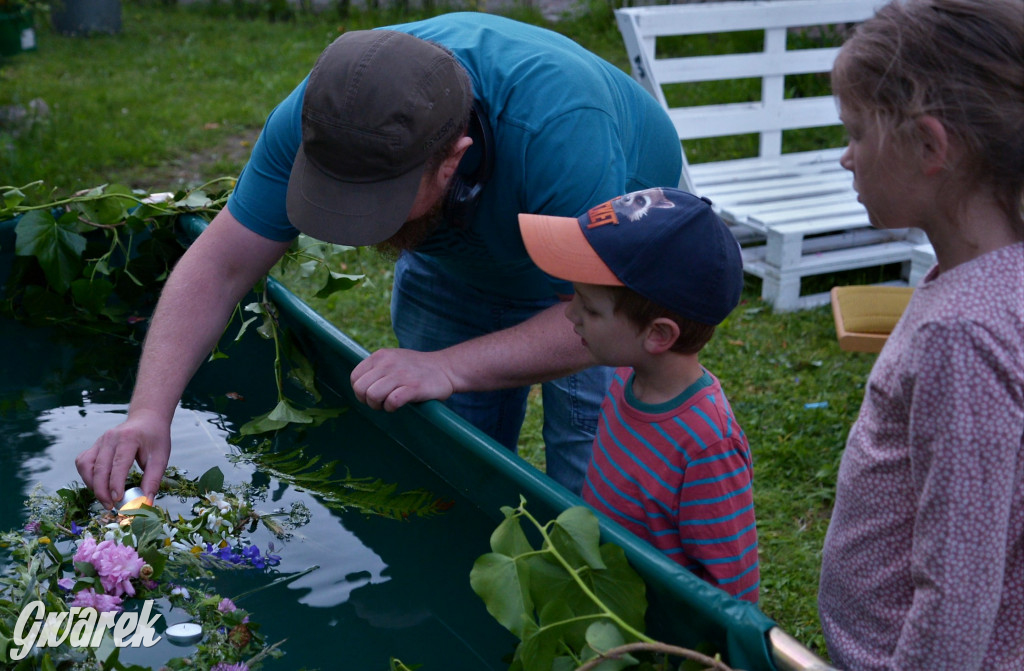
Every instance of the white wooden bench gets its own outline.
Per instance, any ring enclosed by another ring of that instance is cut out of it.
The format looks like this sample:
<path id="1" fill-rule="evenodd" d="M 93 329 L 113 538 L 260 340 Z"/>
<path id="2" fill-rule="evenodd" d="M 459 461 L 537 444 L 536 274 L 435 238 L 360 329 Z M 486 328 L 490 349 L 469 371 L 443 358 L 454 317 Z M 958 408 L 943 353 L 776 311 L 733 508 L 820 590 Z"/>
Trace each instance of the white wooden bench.
<path id="1" fill-rule="evenodd" d="M 926 239 L 918 230 L 880 231 L 870 227 L 867 214 L 852 187 L 852 175 L 838 164 L 844 147 L 782 154 L 782 131 L 839 125 L 838 110 L 833 96 L 786 98 L 786 76 L 830 72 L 838 47 L 787 49 L 787 36 L 793 29 L 856 23 L 870 17 L 881 0 L 746 0 L 621 8 L 615 11 L 634 77 L 666 108 L 682 140 L 758 133 L 759 151 L 756 157 L 690 164 L 684 151 L 680 187 L 709 198 L 744 246 L 744 270 L 763 279 L 762 296 L 779 312 L 829 303 L 828 291 L 801 296 L 802 277 L 895 263 L 903 264 L 903 278 L 909 274 L 912 249 Z M 763 51 L 680 57 L 665 56 L 657 51 L 659 37 L 713 34 L 763 30 Z M 673 97 L 686 95 L 687 87 L 699 82 L 755 78 L 761 81 L 760 101 L 674 107 L 667 101 L 665 87 L 670 85 Z"/>

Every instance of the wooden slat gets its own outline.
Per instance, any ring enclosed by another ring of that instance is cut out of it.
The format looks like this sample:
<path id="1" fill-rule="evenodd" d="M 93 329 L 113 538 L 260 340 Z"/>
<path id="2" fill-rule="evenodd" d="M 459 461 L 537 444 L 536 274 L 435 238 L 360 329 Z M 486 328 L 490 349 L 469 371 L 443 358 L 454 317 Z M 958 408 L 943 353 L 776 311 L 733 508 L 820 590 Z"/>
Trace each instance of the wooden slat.
<path id="1" fill-rule="evenodd" d="M 839 48 L 819 48 L 786 51 L 781 53 L 751 53 L 657 59 L 653 65 L 653 78 L 663 86 L 676 84 L 708 81 L 829 72 Z"/>
<path id="2" fill-rule="evenodd" d="M 673 11 L 678 5 L 635 7 L 616 10 L 632 18 L 642 34 L 657 36 L 674 35 L 686 35 L 763 29 L 767 28 L 808 26 L 839 23 L 858 22 L 870 17 L 877 6 L 884 4 L 884 0 L 747 0 L 732 2 L 700 3 L 694 10 L 687 12 Z"/>

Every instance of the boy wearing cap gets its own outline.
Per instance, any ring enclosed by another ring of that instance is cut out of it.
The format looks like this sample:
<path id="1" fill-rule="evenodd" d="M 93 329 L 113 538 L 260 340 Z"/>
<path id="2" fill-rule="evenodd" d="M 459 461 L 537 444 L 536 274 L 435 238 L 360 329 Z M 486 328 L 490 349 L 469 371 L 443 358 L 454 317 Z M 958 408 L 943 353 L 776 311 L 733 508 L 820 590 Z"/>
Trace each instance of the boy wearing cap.
<path id="1" fill-rule="evenodd" d="M 706 201 L 681 190 L 664 188 L 634 192 L 595 207 L 577 218 L 519 214 L 525 246 L 541 270 L 572 282 L 577 292 L 564 311 L 597 363 L 619 367 L 604 401 L 583 492 L 584 501 L 652 544 L 703 579 L 743 600 L 758 601 L 759 566 L 751 484 L 752 470 L 750 448 L 716 377 L 699 364 L 698 353 L 738 302 L 742 286 L 742 262 L 736 241 Z"/>

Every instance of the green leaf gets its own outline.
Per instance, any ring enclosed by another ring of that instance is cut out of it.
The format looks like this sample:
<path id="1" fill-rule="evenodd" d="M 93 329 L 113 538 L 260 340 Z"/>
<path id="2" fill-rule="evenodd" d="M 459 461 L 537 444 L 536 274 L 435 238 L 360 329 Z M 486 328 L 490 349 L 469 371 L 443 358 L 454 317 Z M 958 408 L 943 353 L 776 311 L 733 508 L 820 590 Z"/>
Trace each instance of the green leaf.
<path id="1" fill-rule="evenodd" d="M 584 660 L 590 660 L 614 648 L 623 645 L 627 642 L 621 630 L 613 623 L 607 620 L 601 620 L 591 624 L 587 629 L 585 636 L 588 649 L 584 651 Z M 626 653 L 617 659 L 608 659 L 598 665 L 597 670 L 602 671 L 617 671 L 638 664 L 638 660 Z"/>
<path id="2" fill-rule="evenodd" d="M 81 258 L 86 246 L 86 239 L 75 231 L 76 225 L 67 223 L 63 216 L 59 222 L 48 212 L 35 210 L 25 214 L 16 225 L 16 254 L 20 256 L 33 256 L 37 258 L 50 285 L 60 293 L 67 292 L 71 282 L 80 272 L 83 264 Z"/>
<path id="3" fill-rule="evenodd" d="M 120 224 L 128 215 L 128 210 L 135 205 L 135 199 L 128 196 L 132 196 L 129 188 L 123 185 L 110 185 L 91 190 L 87 195 L 94 196 L 88 200 L 77 202 L 71 205 L 73 210 L 80 212 L 86 220 L 106 226 Z"/>
<path id="4" fill-rule="evenodd" d="M 590 573 L 592 588 L 596 596 L 606 607 L 617 615 L 628 625 L 639 631 L 644 630 L 644 615 L 647 609 L 646 586 L 643 580 L 630 565 L 622 548 L 612 543 L 607 543 L 601 546 L 601 554 L 607 569 Z"/>
<path id="5" fill-rule="evenodd" d="M 239 430 L 241 435 L 253 435 L 278 430 L 291 423 L 311 424 L 315 423 L 315 419 L 311 416 L 310 412 L 301 410 L 292 405 L 287 399 L 281 399 L 275 408 L 268 413 L 259 416 L 243 425 Z"/>
<path id="6" fill-rule="evenodd" d="M 197 488 L 200 494 L 204 495 L 210 492 L 219 492 L 223 491 L 224 483 L 224 476 L 219 467 L 215 466 L 205 472 L 199 479 L 197 483 Z"/>
<path id="7" fill-rule="evenodd" d="M 71 291 L 75 304 L 80 308 L 92 314 L 97 315 L 101 313 L 109 297 L 114 292 L 114 284 L 102 278 L 90 280 L 82 278 L 72 281 L 71 286 Z"/>
<path id="8" fill-rule="evenodd" d="M 600 529 L 596 516 L 590 509 L 583 506 L 573 506 L 560 514 L 556 519 L 550 534 L 552 544 L 576 569 L 584 564 L 595 569 L 605 568 L 599 549 Z"/>
<path id="9" fill-rule="evenodd" d="M 363 275 L 348 275 L 331 271 L 324 285 L 315 295 L 318 298 L 326 298 L 335 293 L 348 290 L 358 284 L 364 277 Z"/>
<path id="10" fill-rule="evenodd" d="M 513 557 L 534 551 L 526 537 L 518 517 L 508 517 L 499 524 L 492 534 L 490 540 L 490 545 L 493 552 Z"/>
<path id="11" fill-rule="evenodd" d="M 13 188 L 4 192 L 2 197 L 4 209 L 14 208 L 26 199 L 24 192 L 17 188 Z"/>
<path id="12" fill-rule="evenodd" d="M 470 583 L 473 590 L 484 602 L 488 611 L 499 623 L 518 637 L 523 638 L 527 621 L 532 621 L 533 603 L 530 597 L 529 582 L 530 578 L 527 565 L 502 554 L 486 553 L 476 560 L 470 574 Z"/>
<path id="13" fill-rule="evenodd" d="M 299 348 L 293 336 L 287 331 L 284 337 L 280 339 L 285 356 L 291 365 L 287 377 L 296 383 L 318 403 L 322 397 L 315 385 L 315 372 L 311 363 Z"/>
<path id="14" fill-rule="evenodd" d="M 552 668 L 554 661 L 561 651 L 566 636 L 571 634 L 572 623 L 564 622 L 563 618 L 559 618 L 556 614 L 562 612 L 558 604 L 551 604 L 552 612 L 550 616 L 556 623 L 541 628 L 524 638 L 517 651 L 517 655 L 521 658 L 524 669 L 529 670 L 546 670 Z"/>

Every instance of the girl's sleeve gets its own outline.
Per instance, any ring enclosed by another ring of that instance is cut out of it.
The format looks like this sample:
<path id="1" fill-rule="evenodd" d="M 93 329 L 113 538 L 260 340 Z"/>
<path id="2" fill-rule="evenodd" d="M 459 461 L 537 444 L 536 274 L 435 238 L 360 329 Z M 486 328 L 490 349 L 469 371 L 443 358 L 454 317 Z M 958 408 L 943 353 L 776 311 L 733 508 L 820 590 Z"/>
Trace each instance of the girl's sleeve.
<path id="1" fill-rule="evenodd" d="M 911 473 L 913 492 L 919 503 L 913 530 L 911 564 L 914 595 L 892 662 L 892 668 L 949 668 L 950 663 L 961 669 L 978 669 L 990 640 L 1002 596 L 1012 501 L 1024 426 L 1024 401 L 1019 381 L 1012 372 L 1019 366 L 1008 346 L 976 323 L 925 326 L 914 345 L 912 408 L 910 414 Z"/>

